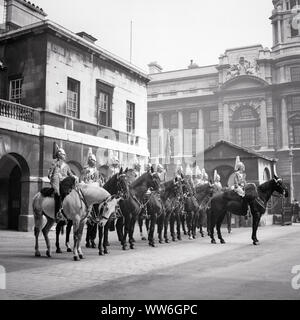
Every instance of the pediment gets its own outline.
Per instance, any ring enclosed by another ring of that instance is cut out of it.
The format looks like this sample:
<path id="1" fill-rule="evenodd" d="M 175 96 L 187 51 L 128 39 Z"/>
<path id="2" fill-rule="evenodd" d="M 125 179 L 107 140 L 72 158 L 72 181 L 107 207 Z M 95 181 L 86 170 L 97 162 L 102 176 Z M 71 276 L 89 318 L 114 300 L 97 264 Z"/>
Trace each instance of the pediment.
<path id="1" fill-rule="evenodd" d="M 245 75 L 240 75 L 242 76 L 237 76 L 227 81 L 222 85 L 221 89 L 226 91 L 233 90 L 249 89 L 256 88 L 258 89 L 266 87 L 270 85 L 264 80 L 260 78 L 255 76 Z"/>

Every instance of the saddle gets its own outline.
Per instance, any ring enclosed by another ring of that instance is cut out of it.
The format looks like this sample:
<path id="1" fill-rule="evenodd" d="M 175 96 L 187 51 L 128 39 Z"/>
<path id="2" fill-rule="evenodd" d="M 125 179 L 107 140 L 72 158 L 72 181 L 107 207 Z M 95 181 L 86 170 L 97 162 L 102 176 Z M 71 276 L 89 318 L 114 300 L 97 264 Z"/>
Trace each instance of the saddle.
<path id="1" fill-rule="evenodd" d="M 75 186 L 75 178 L 73 177 L 67 177 L 62 181 L 60 182 L 60 186 L 59 186 L 62 199 L 64 199 L 72 190 Z M 55 192 L 54 188 L 50 187 L 44 187 L 40 192 L 43 197 L 53 197 Z"/>

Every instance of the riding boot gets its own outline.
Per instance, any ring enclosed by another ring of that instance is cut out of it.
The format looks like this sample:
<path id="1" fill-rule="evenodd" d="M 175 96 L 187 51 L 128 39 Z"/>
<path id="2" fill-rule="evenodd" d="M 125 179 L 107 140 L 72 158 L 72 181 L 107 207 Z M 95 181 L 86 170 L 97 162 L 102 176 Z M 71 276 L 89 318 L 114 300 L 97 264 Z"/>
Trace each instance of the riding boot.
<path id="1" fill-rule="evenodd" d="M 63 217 L 61 211 L 62 207 L 61 209 L 62 204 L 61 197 L 56 193 L 54 194 L 55 206 L 55 218 L 56 222 L 59 222 Z"/>

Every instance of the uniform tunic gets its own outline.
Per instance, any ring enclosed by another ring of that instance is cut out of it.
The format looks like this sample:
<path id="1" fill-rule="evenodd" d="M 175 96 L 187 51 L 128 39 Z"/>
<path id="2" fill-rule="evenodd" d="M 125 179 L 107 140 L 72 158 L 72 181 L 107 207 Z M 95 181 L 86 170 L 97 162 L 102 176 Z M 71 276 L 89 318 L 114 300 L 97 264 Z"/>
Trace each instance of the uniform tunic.
<path id="1" fill-rule="evenodd" d="M 59 188 L 60 182 L 69 176 L 74 176 L 71 171 L 70 167 L 69 166 L 66 162 L 62 160 L 56 159 L 52 164 L 48 172 L 48 177 L 50 181 L 50 183 L 54 190 L 56 194 L 60 195 L 60 191 Z"/>
<path id="2" fill-rule="evenodd" d="M 234 177 L 234 184 L 233 188 L 235 192 L 242 197 L 244 197 L 245 196 L 246 176 L 245 174 L 239 171 L 236 171 Z"/>

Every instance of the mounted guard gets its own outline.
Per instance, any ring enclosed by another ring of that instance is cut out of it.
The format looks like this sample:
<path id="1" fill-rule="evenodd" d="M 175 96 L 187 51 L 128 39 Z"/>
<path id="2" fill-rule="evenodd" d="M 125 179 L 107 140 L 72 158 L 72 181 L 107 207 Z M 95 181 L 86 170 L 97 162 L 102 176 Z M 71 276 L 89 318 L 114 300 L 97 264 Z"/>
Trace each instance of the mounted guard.
<path id="1" fill-rule="evenodd" d="M 89 148 L 87 161 L 87 165 L 83 168 L 79 181 L 84 183 L 86 184 L 95 183 L 99 183 L 99 186 L 101 186 L 105 183 L 102 179 L 102 175 L 101 177 L 99 171 L 97 168 L 97 164 L 96 157 L 92 152 L 92 148 Z"/>
<path id="2" fill-rule="evenodd" d="M 209 183 L 209 178 L 207 173 L 206 172 L 205 168 L 203 168 L 202 171 L 202 176 L 203 184 Z"/>
<path id="3" fill-rule="evenodd" d="M 67 194 L 70 190 L 64 190 L 65 188 L 60 185 L 61 181 L 68 177 L 74 177 L 77 181 L 77 177 L 72 173 L 70 168 L 66 161 L 66 154 L 63 148 L 58 147 L 58 146 L 54 141 L 53 148 L 53 159 L 55 159 L 52 164 L 48 172 L 48 177 L 50 181 L 51 186 L 54 190 L 55 210 L 55 218 L 57 222 L 63 218 L 62 213 L 62 200 Z"/>
<path id="4" fill-rule="evenodd" d="M 240 197 L 244 198 L 245 196 L 246 177 L 245 170 L 245 166 L 243 162 L 242 163 L 239 156 L 237 156 L 236 159 L 235 167 L 234 180 L 234 184 L 232 187 L 232 188 Z"/>
<path id="5" fill-rule="evenodd" d="M 194 183 L 195 187 L 205 184 L 204 183 L 202 175 L 202 172 L 199 167 L 198 165 L 196 168 L 196 176 L 194 180 Z"/>
<path id="6" fill-rule="evenodd" d="M 214 170 L 214 185 L 213 183 L 216 194 L 217 193 L 221 192 L 223 188 L 221 182 L 221 178 L 217 171 L 218 170 Z"/>

